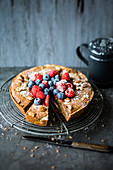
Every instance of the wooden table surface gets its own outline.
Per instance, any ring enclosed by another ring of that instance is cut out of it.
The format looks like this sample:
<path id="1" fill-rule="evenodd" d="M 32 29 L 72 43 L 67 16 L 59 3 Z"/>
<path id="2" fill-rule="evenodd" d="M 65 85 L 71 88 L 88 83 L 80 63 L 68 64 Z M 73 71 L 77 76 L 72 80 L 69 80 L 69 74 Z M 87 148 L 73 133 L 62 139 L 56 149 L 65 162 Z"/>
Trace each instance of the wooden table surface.
<path id="1" fill-rule="evenodd" d="M 24 133 L 8 126 L 8 124 L 0 115 L 0 170 L 26 170 L 42 170 L 40 169 L 47 170 L 52 169 L 52 166 L 59 170 L 61 169 L 68 170 L 88 170 L 92 169 L 101 170 L 107 169 L 105 170 L 113 169 L 113 153 L 103 153 L 91 151 L 75 149 L 64 147 L 59 147 L 55 145 L 47 145 L 46 143 L 42 143 L 33 141 L 29 141 L 22 139 Z M 72 134 L 74 140 L 81 142 L 104 144 L 113 145 L 113 103 L 112 105 L 113 99 L 113 87 L 108 89 L 101 89 L 104 99 L 104 108 L 102 113 L 98 120 L 94 124 L 87 128 L 83 130 L 76 133 Z M 0 86 L 8 79 L 14 75 L 25 69 L 21 67 L 11 68 L 5 67 L 7 68 L 0 68 Z M 78 69 L 85 73 L 87 73 L 87 69 L 82 68 Z M 39 148 L 35 150 L 35 146 L 39 146 Z M 34 157 L 31 157 L 31 154 L 34 154 Z M 26 148 L 24 151 L 24 146 Z M 0 97 L 1 99 L 1 94 Z"/>

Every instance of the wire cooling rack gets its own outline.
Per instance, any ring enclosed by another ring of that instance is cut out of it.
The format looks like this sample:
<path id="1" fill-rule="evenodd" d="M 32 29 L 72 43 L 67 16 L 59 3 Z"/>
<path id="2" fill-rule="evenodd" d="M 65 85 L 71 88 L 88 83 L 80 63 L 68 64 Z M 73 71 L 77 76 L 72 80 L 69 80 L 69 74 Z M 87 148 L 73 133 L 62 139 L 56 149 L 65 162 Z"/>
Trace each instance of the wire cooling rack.
<path id="1" fill-rule="evenodd" d="M 92 83 L 91 83 L 95 93 L 93 98 L 89 106 L 85 112 L 82 115 L 75 119 L 67 122 L 63 116 L 59 114 L 57 115 L 56 116 L 58 120 L 52 125 L 48 124 L 48 126 L 47 127 L 43 127 L 27 122 L 25 118 L 25 115 L 21 113 L 21 112 L 16 106 L 12 100 L 9 93 L 9 89 L 11 84 L 12 79 L 16 76 L 14 76 L 8 80 L 4 83 L 0 89 L 1 103 L 0 112 L 2 117 L 13 127 L 24 132 L 26 132 L 33 135 L 43 135 L 48 136 L 63 135 L 71 133 L 76 132 L 83 129 L 87 127 L 96 121 L 100 115 L 102 111 L 103 107 L 103 97 L 99 89 Z M 53 111 L 53 115 L 55 116 L 54 112 L 54 108 Z"/>

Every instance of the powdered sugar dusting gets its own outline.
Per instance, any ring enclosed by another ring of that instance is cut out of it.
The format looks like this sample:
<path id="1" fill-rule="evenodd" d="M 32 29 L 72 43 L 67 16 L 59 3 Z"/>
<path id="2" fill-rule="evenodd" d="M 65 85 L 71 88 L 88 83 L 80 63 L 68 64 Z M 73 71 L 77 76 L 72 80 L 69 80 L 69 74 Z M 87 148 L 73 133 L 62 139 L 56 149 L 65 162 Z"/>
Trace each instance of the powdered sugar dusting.
<path id="1" fill-rule="evenodd" d="M 28 75 L 29 79 L 34 80 L 35 78 L 35 74 L 37 74 L 37 72 L 32 72 L 30 73 L 29 71 Z"/>
<path id="2" fill-rule="evenodd" d="M 21 91 L 20 94 L 25 97 L 29 96 L 30 94 L 30 92 L 28 91 Z"/>

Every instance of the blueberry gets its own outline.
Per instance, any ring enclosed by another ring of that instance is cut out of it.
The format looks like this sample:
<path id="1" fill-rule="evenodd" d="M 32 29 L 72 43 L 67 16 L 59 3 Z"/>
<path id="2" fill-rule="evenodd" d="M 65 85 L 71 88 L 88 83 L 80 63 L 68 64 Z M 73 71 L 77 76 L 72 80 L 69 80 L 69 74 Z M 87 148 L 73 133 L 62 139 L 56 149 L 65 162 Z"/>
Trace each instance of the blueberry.
<path id="1" fill-rule="evenodd" d="M 27 85 L 30 89 L 32 88 L 35 83 L 33 80 L 30 80 Z"/>
<path id="2" fill-rule="evenodd" d="M 53 90 L 53 94 L 56 95 L 57 95 L 58 91 L 59 92 L 57 88 Z"/>
<path id="3" fill-rule="evenodd" d="M 59 79 L 60 81 L 60 76 L 59 75 L 55 75 L 55 79 Z"/>
<path id="4" fill-rule="evenodd" d="M 40 105 L 41 103 L 41 99 L 39 98 L 35 98 L 34 101 L 35 106 L 36 105 Z"/>
<path id="5" fill-rule="evenodd" d="M 49 89 L 47 88 L 44 89 L 44 94 L 47 95 L 49 94 Z"/>
<path id="6" fill-rule="evenodd" d="M 44 74 L 43 76 L 43 80 L 47 80 L 46 81 L 50 80 L 50 78 L 49 74 Z"/>
<path id="7" fill-rule="evenodd" d="M 53 83 L 55 86 L 57 81 L 58 83 L 59 81 L 59 79 L 55 79 Z"/>
<path id="8" fill-rule="evenodd" d="M 48 84 L 50 87 L 53 86 L 53 82 L 52 81 L 48 81 Z"/>
<path id="9" fill-rule="evenodd" d="M 37 79 L 35 82 L 36 85 L 39 85 L 41 82 L 41 80 Z"/>
<path id="10" fill-rule="evenodd" d="M 51 92 L 54 90 L 54 86 L 51 86 L 49 89 L 50 93 Z"/>
<path id="11" fill-rule="evenodd" d="M 52 76 L 51 81 L 54 82 L 55 78 L 53 77 Z"/>
<path id="12" fill-rule="evenodd" d="M 63 92 L 59 92 L 58 94 L 57 92 L 57 97 L 60 99 L 64 99 L 65 98 L 65 94 Z"/>
<path id="13" fill-rule="evenodd" d="M 38 87 L 41 87 L 43 90 L 45 87 L 46 86 L 42 83 L 38 85 L 40 86 Z"/>

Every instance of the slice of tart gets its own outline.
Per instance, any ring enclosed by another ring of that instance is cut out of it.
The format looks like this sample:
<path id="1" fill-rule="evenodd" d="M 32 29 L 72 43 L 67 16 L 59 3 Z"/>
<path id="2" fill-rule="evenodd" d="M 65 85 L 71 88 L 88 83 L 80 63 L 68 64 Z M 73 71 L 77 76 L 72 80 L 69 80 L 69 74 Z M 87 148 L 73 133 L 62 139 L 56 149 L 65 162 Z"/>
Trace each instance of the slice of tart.
<path id="1" fill-rule="evenodd" d="M 25 115 L 26 117 L 26 119 L 27 121 L 40 126 L 47 126 L 48 120 L 48 107 L 44 105 L 37 105 L 33 104 L 28 110 Z"/>
<path id="2" fill-rule="evenodd" d="M 51 64 L 52 65 L 46 65 L 32 68 L 24 71 L 17 75 L 13 81 L 12 82 L 10 89 L 10 94 L 14 102 L 21 112 L 25 114 L 26 118 L 26 120 L 37 125 L 43 126 L 47 126 L 49 110 L 49 98 L 53 99 L 55 104 L 58 106 L 59 110 L 63 115 L 67 121 L 71 120 L 79 116 L 85 111 L 93 97 L 94 93 L 90 83 L 89 84 L 88 80 L 84 74 L 74 69 L 63 66 Z"/>
<path id="3" fill-rule="evenodd" d="M 85 82 L 81 80 L 77 81 L 73 81 L 74 85 L 76 85 L 76 89 L 74 90 L 75 92 L 75 96 L 73 97 L 69 97 L 69 95 L 63 100 L 61 100 L 57 97 L 55 97 L 55 101 L 57 104 L 57 108 L 60 108 L 61 112 L 67 121 L 69 121 L 73 119 L 78 117 L 79 116 L 86 110 L 89 104 L 93 97 L 94 93 L 93 93 L 91 85 L 87 82 Z"/>

